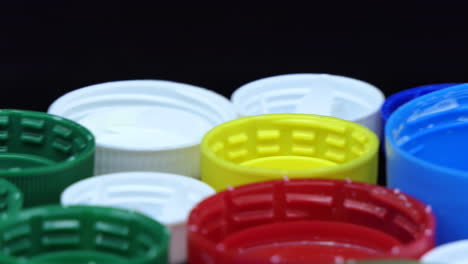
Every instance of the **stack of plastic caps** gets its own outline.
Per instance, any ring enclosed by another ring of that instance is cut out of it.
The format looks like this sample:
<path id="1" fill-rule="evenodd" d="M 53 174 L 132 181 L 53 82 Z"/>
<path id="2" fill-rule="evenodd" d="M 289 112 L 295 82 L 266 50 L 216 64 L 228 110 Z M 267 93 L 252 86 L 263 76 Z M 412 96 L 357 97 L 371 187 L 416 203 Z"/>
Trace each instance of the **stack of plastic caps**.
<path id="1" fill-rule="evenodd" d="M 131 209 L 147 215 L 164 224 L 171 230 L 172 236 L 170 259 L 171 263 L 179 263 L 186 260 L 185 236 L 186 230 L 185 222 L 189 212 L 196 203 L 215 192 L 212 188 L 203 183 L 183 176 L 199 178 L 200 155 L 199 144 L 204 134 L 213 127 L 237 117 L 236 111 L 230 102 L 222 96 L 203 88 L 175 82 L 156 80 L 133 80 L 112 82 L 93 85 L 70 92 L 57 99 L 49 108 L 49 113 L 56 114 L 73 120 L 88 128 L 96 136 L 96 163 L 94 171 L 96 175 L 107 175 L 80 182 L 66 190 L 62 197 L 62 204 L 76 204 L 101 205 Z"/>
<path id="2" fill-rule="evenodd" d="M 408 195 L 379 186 L 348 181 L 301 179 L 297 180 L 282 180 L 246 185 L 224 191 L 210 197 L 199 204 L 191 213 L 189 220 L 189 259 L 191 264 L 217 263 L 221 264 L 240 263 L 246 264 L 281 263 L 307 264 L 312 263 L 343 263 L 347 260 L 366 259 L 417 259 L 434 246 L 435 221 L 430 209 L 425 205 Z"/>
<path id="3" fill-rule="evenodd" d="M 199 177 L 199 144 L 204 134 L 214 126 L 237 117 L 234 109 L 230 102 L 222 96 L 203 88 L 175 82 L 155 80 L 132 80 L 111 82 L 93 85 L 72 91 L 56 100 L 49 108 L 49 113 L 59 115 L 73 120 L 90 129 L 96 137 L 96 160 L 95 171 L 96 175 L 127 171 L 158 171 L 194 177 Z"/>
<path id="4" fill-rule="evenodd" d="M 468 178 L 466 156 L 463 151 L 468 145 L 466 134 L 468 127 L 468 84 L 454 86 L 430 93 L 410 101 L 395 111 L 390 117 L 386 125 L 386 147 L 388 183 L 390 187 L 399 189 L 415 197 L 432 206 L 436 216 L 438 225 L 437 240 L 438 244 L 468 238 L 468 204 L 465 200 L 466 192 L 468 188 Z"/>
<path id="5" fill-rule="evenodd" d="M 204 183 L 192 178 L 172 174 L 151 172 L 125 172 L 93 177 L 74 184 L 66 189 L 62 195 L 61 199 L 62 205 L 93 205 L 124 208 L 134 210 L 144 214 L 165 225 L 171 231 L 170 263 L 182 263 L 187 260 L 186 253 L 186 228 L 186 223 L 190 210 L 199 202 L 205 198 L 215 193 L 211 187 Z"/>
<path id="6" fill-rule="evenodd" d="M 368 83 L 348 77 L 324 74 L 288 74 L 265 78 L 251 82 L 240 87 L 233 94 L 231 99 L 237 110 L 243 116 L 277 113 L 294 113 L 311 114 L 331 116 L 355 122 L 367 127 L 378 135 L 380 135 L 381 125 L 379 111 L 385 99 L 383 93 L 376 87 Z"/>
<path id="7" fill-rule="evenodd" d="M 25 207 L 59 202 L 61 192 L 69 185 L 79 180 L 92 176 L 94 160 L 94 137 L 87 129 L 69 120 L 44 113 L 18 110 L 0 110 L 0 177 L 9 181 L 18 187 L 24 195 L 24 203 Z"/>
<path id="8" fill-rule="evenodd" d="M 25 194 L 26 207 L 36 206 L 28 217 L 28 209 L 18 214 L 9 213 L 15 208 L 7 183 L 1 185 L 0 192 L 4 219 L 3 225 L 31 221 L 31 227 L 25 223 L 5 235 L 2 241 L 5 262 L 32 261 L 36 263 L 55 261 L 80 261 L 98 263 L 116 261 L 120 263 L 117 256 L 105 256 L 100 254 L 121 250 L 117 255 L 138 259 L 137 263 L 166 263 L 164 244 L 141 237 L 127 227 L 99 221 L 95 224 L 72 221 L 70 216 L 60 219 L 62 214 L 66 215 L 69 208 L 56 207 L 52 210 L 40 206 L 59 202 L 60 193 L 68 186 L 93 175 L 95 146 L 93 134 L 84 127 L 70 120 L 50 114 L 15 110 L 0 110 L 0 176 L 16 184 Z M 236 117 L 235 111 L 228 100 L 212 92 L 192 86 L 162 81 L 129 81 L 103 84 L 77 90 L 58 99 L 50 108 L 50 112 L 72 119 L 91 129 L 92 133 L 98 137 L 96 174 L 108 171 L 124 171 L 133 169 L 178 171 L 197 178 L 199 162 L 198 145 L 204 133 L 215 125 Z M 118 204 L 109 206 L 128 208 L 120 202 L 127 202 L 130 208 L 147 213 L 155 218 L 157 214 L 166 219 L 176 238 L 183 239 L 177 243 L 183 258 L 185 219 L 192 206 L 207 195 L 214 193 L 213 189 L 200 182 L 192 182 L 182 176 L 170 175 L 173 179 L 172 190 L 161 182 L 156 186 L 148 186 L 148 181 L 137 183 L 134 178 L 129 179 L 126 186 L 115 186 L 108 191 L 123 197 L 109 197 Z M 102 208 L 86 207 L 90 209 L 76 211 L 75 217 L 80 218 L 89 211 L 93 216 L 102 213 L 104 219 L 110 218 Z M 34 229 L 37 223 L 37 217 L 45 221 L 43 225 L 50 228 L 50 235 Z M 160 252 L 156 259 L 147 259 L 137 256 L 147 250 L 154 255 L 156 246 Z M 95 233 L 96 248 L 87 247 L 83 241 L 93 239 L 93 232 L 98 232 L 100 227 L 105 234 Z M 103 194 L 100 190 L 94 190 L 99 202 L 87 204 L 98 205 Z M 148 196 L 139 196 L 131 192 L 148 190 Z M 82 229 L 83 235 L 69 234 L 75 230 Z M 86 249 L 96 252 L 87 256 Z M 44 220 L 49 216 L 55 219 L 48 221 Z M 131 208 L 132 205 L 139 206 L 143 208 Z M 132 239 L 131 244 L 124 239 Z M 185 188 L 181 185 L 185 180 Z"/>
<path id="9" fill-rule="evenodd" d="M 379 111 L 384 101 L 383 93 L 373 85 L 347 77 L 323 74 L 288 74 L 257 80 L 238 88 L 231 97 L 232 103 L 222 96 L 203 88 L 175 82 L 156 80 L 118 81 L 93 85 L 70 92 L 57 99 L 49 108 L 49 114 L 15 110 L 0 110 L 0 179 L 0 209 L 0 264 L 112 263 L 153 264 L 166 263 L 215 264 L 398 263 L 415 263 L 424 253 L 423 262 L 436 264 L 459 255 L 456 250 L 444 255 L 437 252 L 460 247 L 448 245 L 432 250 L 436 233 L 440 243 L 468 236 L 468 224 L 463 225 L 464 207 L 461 193 L 468 185 L 464 178 L 463 155 L 455 150 L 464 148 L 463 137 L 468 93 L 453 87 L 418 98 L 402 106 L 406 101 L 453 84 L 420 87 L 393 95 L 383 104 L 380 120 Z M 374 185 L 377 181 L 378 149 L 382 121 L 397 108 L 386 126 L 389 182 L 391 189 Z M 417 199 L 430 204 L 440 223 L 436 229 L 431 208 Z M 37 207 L 21 210 L 21 194 L 14 185 L 23 192 L 25 207 Z"/>
<path id="10" fill-rule="evenodd" d="M 168 229 L 151 219 L 136 213 L 114 209 L 91 207 L 74 207 L 46 206 L 59 203 L 62 191 L 69 185 L 93 175 L 95 142 L 93 135 L 84 127 L 70 120 L 44 113 L 18 110 L 0 110 L 0 263 L 5 264 L 96 263 L 137 263 L 144 264 L 167 263 Z M 24 206 L 33 208 L 21 210 L 24 193 Z"/>

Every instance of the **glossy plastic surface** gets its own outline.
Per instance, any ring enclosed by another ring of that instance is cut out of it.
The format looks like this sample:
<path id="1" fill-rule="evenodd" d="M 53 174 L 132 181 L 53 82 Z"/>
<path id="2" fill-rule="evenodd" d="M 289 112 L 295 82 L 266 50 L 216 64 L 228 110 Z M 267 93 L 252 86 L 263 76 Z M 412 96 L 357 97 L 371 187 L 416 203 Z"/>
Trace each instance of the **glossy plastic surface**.
<path id="1" fill-rule="evenodd" d="M 403 90 L 394 94 L 387 98 L 382 106 L 381 111 L 381 115 L 382 121 L 384 126 L 390 115 L 400 107 L 406 103 L 414 99 L 429 93 L 452 86 L 457 85 L 457 83 L 444 83 L 440 84 L 433 84 L 420 86 L 409 89 Z"/>
<path id="2" fill-rule="evenodd" d="M 458 241 L 449 243 L 436 247 L 425 254 L 421 259 L 423 263 L 432 264 L 430 263 L 451 264 L 468 264 L 468 240 L 462 240 Z"/>
<path id="3" fill-rule="evenodd" d="M 349 179 L 362 182 L 375 183 L 377 174 L 377 160 L 378 140 L 375 134 L 366 128 L 355 123 L 331 117 L 300 114 L 272 114 L 240 118 L 217 126 L 206 134 L 202 142 L 201 174 L 203 180 L 217 190 L 223 190 L 230 186 L 236 186 L 263 181 L 281 179 L 286 176 L 290 178 L 312 178 Z"/>
<path id="4" fill-rule="evenodd" d="M 192 212 L 189 219 L 189 263 L 194 264 L 210 263 L 217 264 L 234 264 L 293 263 L 302 264 L 331 262 L 336 260 L 365 259 L 416 259 L 433 247 L 435 226 L 434 218 L 429 208 L 413 198 L 402 193 L 378 186 L 347 181 L 301 179 L 265 182 L 237 187 L 214 195 L 201 202 Z"/>
<path id="5" fill-rule="evenodd" d="M 25 207 L 55 203 L 59 203 L 60 194 L 70 184 L 93 175 L 95 145 L 93 135 L 87 129 L 72 121 L 45 113 L 19 110 L 0 110 L 0 178 L 6 179 L 18 187 L 23 193 Z"/>
<path id="6" fill-rule="evenodd" d="M 172 174 L 149 172 L 125 172 L 93 177 L 74 184 L 68 187 L 62 194 L 61 199 L 62 205 L 92 205 L 116 207 L 134 210 L 149 216 L 169 228 L 171 232 L 170 263 L 183 263 L 186 259 L 186 223 L 190 210 L 199 202 L 203 199 L 215 193 L 211 187 L 201 181 L 188 177 Z"/>
<path id="7" fill-rule="evenodd" d="M 468 165 L 464 150 L 468 148 L 466 137 L 468 130 L 468 83 L 451 87 L 425 95 L 409 102 L 395 111 L 389 119 L 386 126 L 387 174 L 389 187 L 398 188 L 432 206 L 437 218 L 438 225 L 437 240 L 438 244 L 468 238 L 468 203 L 466 203 L 466 193 L 468 189 Z"/>
<path id="8" fill-rule="evenodd" d="M 157 80 L 132 80 L 108 82 L 89 86 L 69 92 L 56 100 L 49 108 L 48 112 L 74 120 L 90 129 L 96 137 L 96 162 L 95 171 L 96 175 L 127 171 L 151 171 L 164 172 L 195 177 L 199 178 L 199 169 L 200 157 L 199 144 L 204 134 L 214 126 L 237 117 L 236 112 L 230 101 L 218 94 L 203 88 L 176 82 Z"/>
<path id="9" fill-rule="evenodd" d="M 253 81 L 238 88 L 232 95 L 231 99 L 237 110 L 241 116 L 247 116 L 263 114 L 286 113 L 294 113 L 311 114 L 331 116 L 355 122 L 367 127 L 377 134 L 380 134 L 380 123 L 379 110 L 384 101 L 384 95 L 378 88 L 366 82 L 348 77 L 328 74 L 287 74 L 269 77 Z"/>
<path id="10" fill-rule="evenodd" d="M 29 264 L 79 264 L 83 263 L 104 264 L 114 263 L 119 264 L 167 264 L 167 250 L 169 238 L 168 229 L 151 219 L 137 213 L 118 209 L 94 207 L 70 207 L 48 206 L 27 209 L 0 222 L 0 249 L 3 253 L 4 261 L 18 264 L 27 259 Z"/>
<path id="11" fill-rule="evenodd" d="M 21 209 L 23 202 L 23 196 L 20 190 L 15 186 L 6 180 L 0 178 L 0 217 L 4 217 L 4 215 L 17 213 Z"/>

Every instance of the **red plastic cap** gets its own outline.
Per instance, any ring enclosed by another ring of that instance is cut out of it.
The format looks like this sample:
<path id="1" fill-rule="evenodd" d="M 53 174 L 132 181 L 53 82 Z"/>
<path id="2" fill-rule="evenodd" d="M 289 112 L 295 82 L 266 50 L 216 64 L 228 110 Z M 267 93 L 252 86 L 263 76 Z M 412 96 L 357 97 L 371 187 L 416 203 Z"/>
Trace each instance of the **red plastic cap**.
<path id="1" fill-rule="evenodd" d="M 413 198 L 398 191 L 374 185 L 344 181 L 303 179 L 265 182 L 242 186 L 219 193 L 201 202 L 191 213 L 189 220 L 189 264 L 279 264 L 342 263 L 347 260 L 380 259 L 416 259 L 434 246 L 434 236 L 435 220 L 430 208 Z"/>

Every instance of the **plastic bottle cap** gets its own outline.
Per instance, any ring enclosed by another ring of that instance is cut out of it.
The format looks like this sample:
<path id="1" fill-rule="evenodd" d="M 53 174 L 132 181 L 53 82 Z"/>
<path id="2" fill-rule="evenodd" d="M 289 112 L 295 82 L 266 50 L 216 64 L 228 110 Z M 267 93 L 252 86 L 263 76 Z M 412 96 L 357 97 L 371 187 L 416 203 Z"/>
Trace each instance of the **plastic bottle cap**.
<path id="1" fill-rule="evenodd" d="M 143 215 L 129 211 L 110 208 L 79 206 L 64 207 L 56 206 L 46 206 L 27 209 L 0 222 L 0 235 L 2 239 L 0 249 L 4 258 L 16 263 L 23 259 L 27 259 L 32 263 L 87 263 L 102 264 L 117 263 L 148 264 L 167 264 L 167 250 L 169 239 L 169 232 L 163 225 Z"/>
<path id="2" fill-rule="evenodd" d="M 138 148 L 142 150 L 160 148 L 176 147 L 180 145 L 189 145 L 200 140 L 201 136 L 211 128 L 210 123 L 200 117 L 193 114 L 176 109 L 169 109 L 164 107 L 152 106 L 139 106 L 127 107 L 123 106 L 118 108 L 110 108 L 84 117 L 79 121 L 85 126 L 92 130 L 100 140 L 101 144 L 115 147 L 130 148 Z"/>
<path id="3" fill-rule="evenodd" d="M 299 179 L 264 182 L 232 188 L 205 199 L 193 209 L 189 218 L 189 260 L 191 264 L 211 263 L 218 264 L 244 263 L 242 264 L 291 263 L 300 264 L 332 262 L 337 259 L 346 260 L 381 259 L 417 259 L 434 245 L 434 217 L 424 204 L 405 194 L 382 187 L 368 184 L 347 181 Z"/>
<path id="4" fill-rule="evenodd" d="M 21 209 L 23 202 L 23 196 L 20 190 L 15 186 L 9 182 L 5 180 L 0 178 L 0 219 L 4 217 L 8 214 L 12 214 L 16 213 Z"/>
<path id="5" fill-rule="evenodd" d="M 311 81 L 307 86 L 310 90 L 300 100 L 296 108 L 296 113 L 310 114 L 325 115 L 330 116 L 334 115 L 337 117 L 343 118 L 346 113 L 341 113 L 336 111 L 338 106 L 334 105 L 336 96 L 334 91 L 337 84 L 327 75 L 320 75 L 315 78 L 315 81 Z"/>
<path id="6" fill-rule="evenodd" d="M 282 113 L 299 113 L 323 115 L 336 117 L 359 123 L 367 127 L 379 135 L 380 133 L 380 122 L 379 111 L 385 97 L 379 89 L 368 83 L 348 77 L 325 74 L 286 74 L 257 80 L 244 85 L 237 89 L 233 94 L 231 98 L 239 113 L 244 116 L 263 114 Z"/>
<path id="7" fill-rule="evenodd" d="M 468 165 L 464 150 L 468 148 L 468 142 L 466 138 L 468 127 L 468 83 L 451 87 L 424 95 L 409 102 L 397 109 L 390 117 L 386 125 L 387 174 L 389 187 L 398 188 L 432 206 L 438 221 L 437 243 L 445 243 L 468 237 L 468 210 L 468 205 L 465 201 L 466 191 L 468 187 Z"/>
<path id="8" fill-rule="evenodd" d="M 381 111 L 381 116 L 384 123 L 387 121 L 391 114 L 395 111 L 401 106 L 410 101 L 414 99 L 429 93 L 432 92 L 449 87 L 457 85 L 457 83 L 444 83 L 440 84 L 433 84 L 420 86 L 409 89 L 403 90 L 394 94 L 387 98 L 382 106 Z"/>
<path id="9" fill-rule="evenodd" d="M 58 203 L 60 194 L 66 186 L 84 178 L 92 176 L 94 161 L 94 152 L 95 148 L 93 135 L 87 129 L 72 121 L 44 113 L 19 110 L 0 110 L 0 178 L 4 178 L 18 187 L 24 195 L 24 203 L 26 207 L 45 204 Z"/>
<path id="10" fill-rule="evenodd" d="M 171 263 L 181 263 L 186 261 L 186 223 L 189 212 L 195 205 L 203 199 L 215 193 L 211 187 L 200 181 L 188 177 L 171 174 L 147 172 L 126 172 L 93 177 L 74 184 L 67 188 L 63 193 L 61 199 L 62 205 L 70 205 L 79 204 L 117 207 L 134 210 L 144 214 L 166 225 L 172 231 L 170 255 Z"/>
<path id="11" fill-rule="evenodd" d="M 229 101 L 220 95 L 202 88 L 185 84 L 167 81 L 155 80 L 132 80 L 111 82 L 93 85 L 73 91 L 57 99 L 49 108 L 49 112 L 75 120 L 88 128 L 95 134 L 97 143 L 96 174 L 104 174 L 113 172 L 142 170 L 149 171 L 160 171 L 198 177 L 199 155 L 199 143 L 203 135 L 214 126 L 223 122 L 236 118 L 235 110 Z"/>
<path id="12" fill-rule="evenodd" d="M 420 86 L 409 89 L 403 90 L 394 94 L 387 98 L 382 106 L 381 111 L 381 117 L 384 125 L 392 113 L 398 109 L 399 107 L 412 100 L 426 94 L 442 89 L 456 85 L 456 83 L 443 83 L 441 84 L 433 84 Z"/>
<path id="13" fill-rule="evenodd" d="M 423 263 L 456 264 L 468 264 L 468 240 L 462 240 L 442 245 L 435 248 L 426 253 L 422 258 Z"/>
<path id="14" fill-rule="evenodd" d="M 271 114 L 246 117 L 227 122 L 214 128 L 206 134 L 202 142 L 202 153 L 201 168 L 202 180 L 217 190 L 223 190 L 230 186 L 236 186 L 260 181 L 280 179 L 284 177 L 295 178 L 327 178 L 344 179 L 348 178 L 357 181 L 375 183 L 377 176 L 377 160 L 378 140 L 375 134 L 363 126 L 347 121 L 331 117 L 300 114 Z"/>

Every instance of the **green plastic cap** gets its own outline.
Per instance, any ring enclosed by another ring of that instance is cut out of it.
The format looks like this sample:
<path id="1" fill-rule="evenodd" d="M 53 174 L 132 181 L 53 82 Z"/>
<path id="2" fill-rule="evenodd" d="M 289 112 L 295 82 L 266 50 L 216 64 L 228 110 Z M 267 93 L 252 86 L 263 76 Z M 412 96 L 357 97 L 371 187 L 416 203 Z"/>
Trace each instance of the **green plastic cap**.
<path id="1" fill-rule="evenodd" d="M 17 213 L 21 208 L 23 203 L 23 196 L 21 192 L 18 188 L 6 180 L 0 178 L 0 220 L 5 217 L 9 214 Z"/>
<path id="2" fill-rule="evenodd" d="M 17 186 L 24 193 L 24 207 L 48 204 L 59 203 L 60 194 L 68 186 L 75 182 L 93 175 L 95 143 L 92 133 L 82 126 L 72 121 L 45 113 L 19 110 L 0 110 L 0 178 L 6 179 Z"/>
<path id="3" fill-rule="evenodd" d="M 100 207 L 80 206 L 65 207 L 57 206 L 47 206 L 27 209 L 22 211 L 18 214 L 9 215 L 5 221 L 0 222 L 0 259 L 1 263 L 11 263 L 18 264 L 22 263 L 37 264 L 80 264 L 84 263 L 103 264 L 166 264 L 168 260 L 169 230 L 161 224 L 141 214 L 126 210 Z"/>

